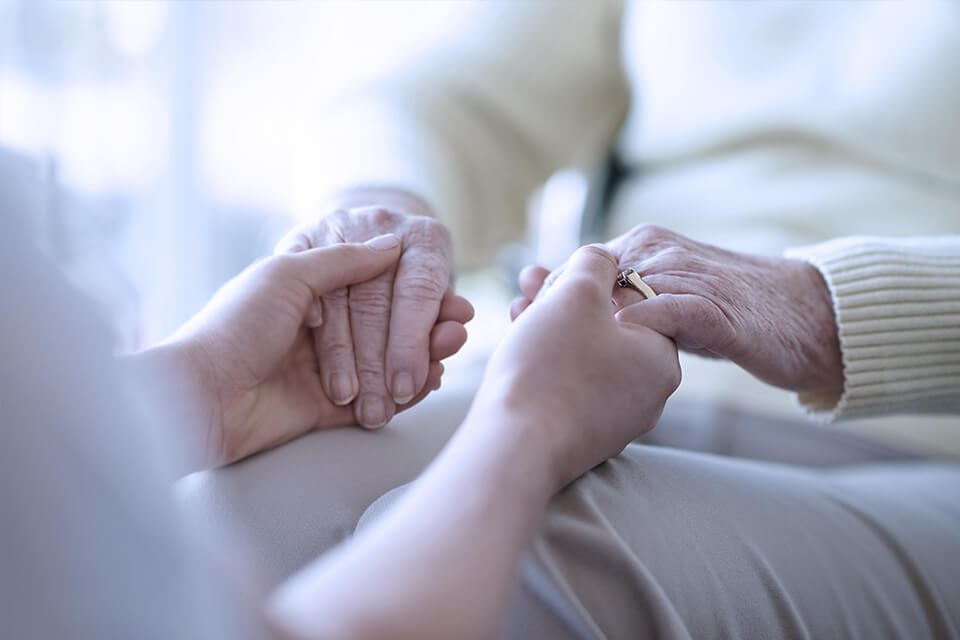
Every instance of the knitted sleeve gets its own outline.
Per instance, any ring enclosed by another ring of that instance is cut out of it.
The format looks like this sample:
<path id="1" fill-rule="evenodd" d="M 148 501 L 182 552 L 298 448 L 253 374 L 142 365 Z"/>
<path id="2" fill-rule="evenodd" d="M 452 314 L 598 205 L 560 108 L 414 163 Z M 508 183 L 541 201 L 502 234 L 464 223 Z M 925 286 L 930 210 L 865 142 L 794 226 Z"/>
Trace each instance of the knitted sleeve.
<path id="1" fill-rule="evenodd" d="M 621 0 L 591 0 L 587 2 L 482 2 L 470 4 L 465 18 L 437 45 L 413 61 L 344 97 L 323 115 L 324 136 L 312 144 L 316 158 L 316 189 L 326 194 L 354 186 L 400 187 L 426 200 L 452 231 L 457 258 L 463 266 L 487 265 L 494 251 L 505 241 L 515 238 L 524 230 L 528 197 L 554 172 L 609 149 L 628 105 L 628 91 L 620 64 L 619 32 L 622 9 Z"/>
<path id="2" fill-rule="evenodd" d="M 960 413 L 960 236 L 901 239 L 874 237 L 850 237 L 789 251 L 786 256 L 806 260 L 821 272 L 832 295 L 844 365 L 845 385 L 842 394 L 801 393 L 798 400 L 809 412 L 827 420 L 892 413 Z"/>

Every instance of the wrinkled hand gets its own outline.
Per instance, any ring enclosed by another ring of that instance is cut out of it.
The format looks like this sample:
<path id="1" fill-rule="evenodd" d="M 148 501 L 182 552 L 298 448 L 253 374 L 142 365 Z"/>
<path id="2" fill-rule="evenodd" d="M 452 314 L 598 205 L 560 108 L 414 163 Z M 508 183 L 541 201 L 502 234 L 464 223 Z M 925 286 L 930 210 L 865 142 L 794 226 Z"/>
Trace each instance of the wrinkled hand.
<path id="1" fill-rule="evenodd" d="M 729 359 L 766 383 L 796 391 L 842 392 L 843 369 L 831 296 L 817 269 L 799 260 L 736 253 L 698 242 L 654 225 L 641 225 L 608 243 L 621 269 L 634 268 L 659 295 L 650 301 L 631 289 L 619 289 L 613 294 L 622 320 L 638 323 L 674 338 L 682 349 L 704 356 Z M 511 313 L 518 316 L 543 286 L 549 287 L 564 267 L 551 274 L 541 267 L 529 267 L 521 274 L 520 283 L 524 296 L 515 301 Z"/>
<path id="2" fill-rule="evenodd" d="M 402 254 L 397 264 L 370 281 L 329 292 L 312 305 L 308 321 L 315 329 L 316 355 L 321 368 L 323 389 L 339 406 L 354 402 L 357 423 L 370 428 L 382 426 L 393 416 L 397 406 L 407 403 L 425 388 L 430 364 L 429 338 L 438 320 L 442 304 L 450 310 L 448 321 L 467 322 L 474 314 L 470 304 L 452 292 L 452 249 L 450 235 L 444 226 L 432 217 L 413 215 L 381 207 L 361 207 L 348 210 L 338 210 L 314 222 L 296 228 L 278 244 L 277 253 L 291 252 L 349 242 L 360 242 L 383 233 L 394 233 L 402 239 Z"/>
<path id="3" fill-rule="evenodd" d="M 680 370 L 675 343 L 659 333 L 615 315 L 610 301 L 617 273 L 617 259 L 603 247 L 594 245 L 579 249 L 548 292 L 536 300 L 511 329 L 490 360 L 475 406 L 499 403 L 524 415 L 523 424 L 538 432 L 533 435 L 549 449 L 558 488 L 603 461 L 618 454 L 630 442 L 655 426 L 666 400 L 680 384 Z"/>
<path id="4" fill-rule="evenodd" d="M 207 440 L 206 464 L 226 464 L 296 437 L 312 429 L 353 424 L 353 409 L 333 403 L 324 392 L 316 362 L 311 330 L 304 321 L 312 301 L 341 287 L 367 282 L 393 268 L 401 255 L 400 239 L 388 234 L 365 244 L 346 244 L 269 258 L 252 266 L 224 286 L 205 308 L 159 349 L 176 351 L 182 374 L 196 379 L 203 386 L 200 411 L 211 418 Z M 451 331 L 444 318 L 452 314 L 450 309 L 439 309 L 439 321 L 427 338 L 432 362 L 422 391 L 399 408 L 411 407 L 439 383 L 443 368 L 438 361 L 456 352 L 465 343 L 465 332 Z"/>

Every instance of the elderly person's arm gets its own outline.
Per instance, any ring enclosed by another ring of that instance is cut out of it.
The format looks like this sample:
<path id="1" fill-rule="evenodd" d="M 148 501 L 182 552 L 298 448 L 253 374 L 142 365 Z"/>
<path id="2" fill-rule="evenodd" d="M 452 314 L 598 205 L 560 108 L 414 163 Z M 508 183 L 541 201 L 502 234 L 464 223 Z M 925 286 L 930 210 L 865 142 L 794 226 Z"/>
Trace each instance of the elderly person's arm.
<path id="1" fill-rule="evenodd" d="M 310 143 L 318 199 L 326 200 L 334 214 L 306 223 L 278 246 L 279 252 L 363 240 L 386 232 L 402 236 L 404 249 L 399 265 L 369 283 L 333 292 L 323 298 L 311 316 L 325 320 L 315 331 L 324 391 L 339 405 L 354 404 L 357 422 L 371 428 L 386 424 L 398 406 L 423 389 L 430 365 L 425 340 L 451 283 L 454 255 L 461 266 L 486 265 L 504 241 L 518 237 L 525 224 L 527 198 L 553 171 L 607 151 L 626 110 L 629 95 L 619 65 L 621 0 L 593 0 L 589 2 L 480 2 L 459 4 L 456 21 L 439 43 L 420 57 L 359 88 L 318 115 L 324 134 Z"/>
<path id="2" fill-rule="evenodd" d="M 960 413 L 960 236 L 918 238 L 851 237 L 786 252 L 788 257 L 803 260 L 816 267 L 830 292 L 843 362 L 844 386 L 842 393 L 828 391 L 800 393 L 800 401 L 811 411 L 832 418 L 903 412 Z"/>
<path id="3" fill-rule="evenodd" d="M 659 295 L 650 300 L 627 288 L 615 294 L 620 316 L 674 337 L 682 349 L 703 355 L 731 360 L 765 382 L 799 392 L 800 401 L 811 411 L 829 419 L 901 412 L 960 412 L 960 236 L 902 239 L 867 237 L 846 238 L 788 252 L 785 258 L 741 254 L 700 243 L 656 226 L 642 225 L 609 243 L 623 269 L 634 268 Z M 556 276 L 534 266 L 520 276 L 524 297 L 515 302 L 514 315 L 520 313 L 544 283 Z"/>

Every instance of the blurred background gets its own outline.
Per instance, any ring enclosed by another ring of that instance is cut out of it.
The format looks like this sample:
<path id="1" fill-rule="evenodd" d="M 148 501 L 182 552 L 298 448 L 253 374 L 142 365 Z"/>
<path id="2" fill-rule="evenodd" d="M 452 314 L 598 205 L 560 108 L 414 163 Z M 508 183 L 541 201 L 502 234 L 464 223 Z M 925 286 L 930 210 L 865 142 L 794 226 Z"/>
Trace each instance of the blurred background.
<path id="1" fill-rule="evenodd" d="M 299 218 L 316 212 L 318 194 L 313 191 L 309 144 L 323 105 L 349 88 L 402 63 L 447 31 L 462 13 L 462 3 L 422 1 L 220 2 L 0 0 L 0 144 L 26 156 L 45 184 L 34 218 L 43 247 L 82 289 L 94 296 L 117 330 L 119 350 L 128 350 L 163 338 L 195 312 L 218 286 L 255 258 L 269 253 L 277 239 Z"/>
<path id="2" fill-rule="evenodd" d="M 98 301 L 103 315 L 116 329 L 118 351 L 130 351 L 163 339 L 197 311 L 220 285 L 258 257 L 268 255 L 279 237 L 298 221 L 323 213 L 313 142 L 322 130 L 321 114 L 327 105 L 355 86 L 397 68 L 466 23 L 469 2 L 429 0 L 362 0 L 205 2 L 184 0 L 0 0 L 0 177 L 0 212 L 27 209 L 41 247 L 61 266 L 75 284 Z M 449 364 L 445 378 L 470 389 L 484 369 L 481 365 L 509 323 L 506 309 L 513 291 L 490 274 L 535 260 L 548 266 L 559 264 L 580 242 L 578 217 L 585 208 L 587 179 L 568 170 L 552 177 L 532 206 L 529 246 L 508 248 L 497 267 L 485 274 L 461 275 L 458 286 L 478 307 L 466 348 Z M 793 394 L 765 387 L 731 365 L 689 357 L 684 359 L 685 381 L 676 397 L 712 400 L 722 404 L 751 407 L 772 415 L 797 417 Z M 942 450 L 947 431 L 958 453 L 960 445 L 955 426 L 910 418 L 907 428 L 900 419 L 861 421 L 850 427 L 881 434 L 907 434 L 922 445 Z M 24 186 L 38 178 L 39 188 Z"/>

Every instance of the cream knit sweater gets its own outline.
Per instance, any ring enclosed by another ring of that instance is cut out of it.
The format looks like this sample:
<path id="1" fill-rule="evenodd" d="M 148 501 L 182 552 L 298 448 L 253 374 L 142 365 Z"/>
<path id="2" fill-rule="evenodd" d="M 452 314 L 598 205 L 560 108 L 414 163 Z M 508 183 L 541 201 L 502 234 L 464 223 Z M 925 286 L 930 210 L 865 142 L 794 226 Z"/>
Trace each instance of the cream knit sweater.
<path id="1" fill-rule="evenodd" d="M 414 63 L 350 96 L 334 110 L 329 136 L 317 144 L 324 157 L 318 172 L 330 189 L 359 184 L 396 185 L 422 195 L 452 228 L 461 265 L 487 265 L 498 245 L 523 233 L 527 197 L 556 169 L 594 164 L 614 145 L 631 172 L 616 191 L 610 207 L 608 233 L 613 236 L 640 222 L 656 222 L 701 240 L 749 251 L 779 252 L 798 245 L 816 245 L 789 253 L 809 260 L 822 271 L 834 297 L 846 370 L 846 390 L 842 397 L 800 397 L 810 409 L 830 417 L 906 412 L 960 412 L 960 3 L 954 0 L 795 2 L 553 0 L 549 2 L 480 2 L 470 6 L 469 15 L 439 46 Z"/>

